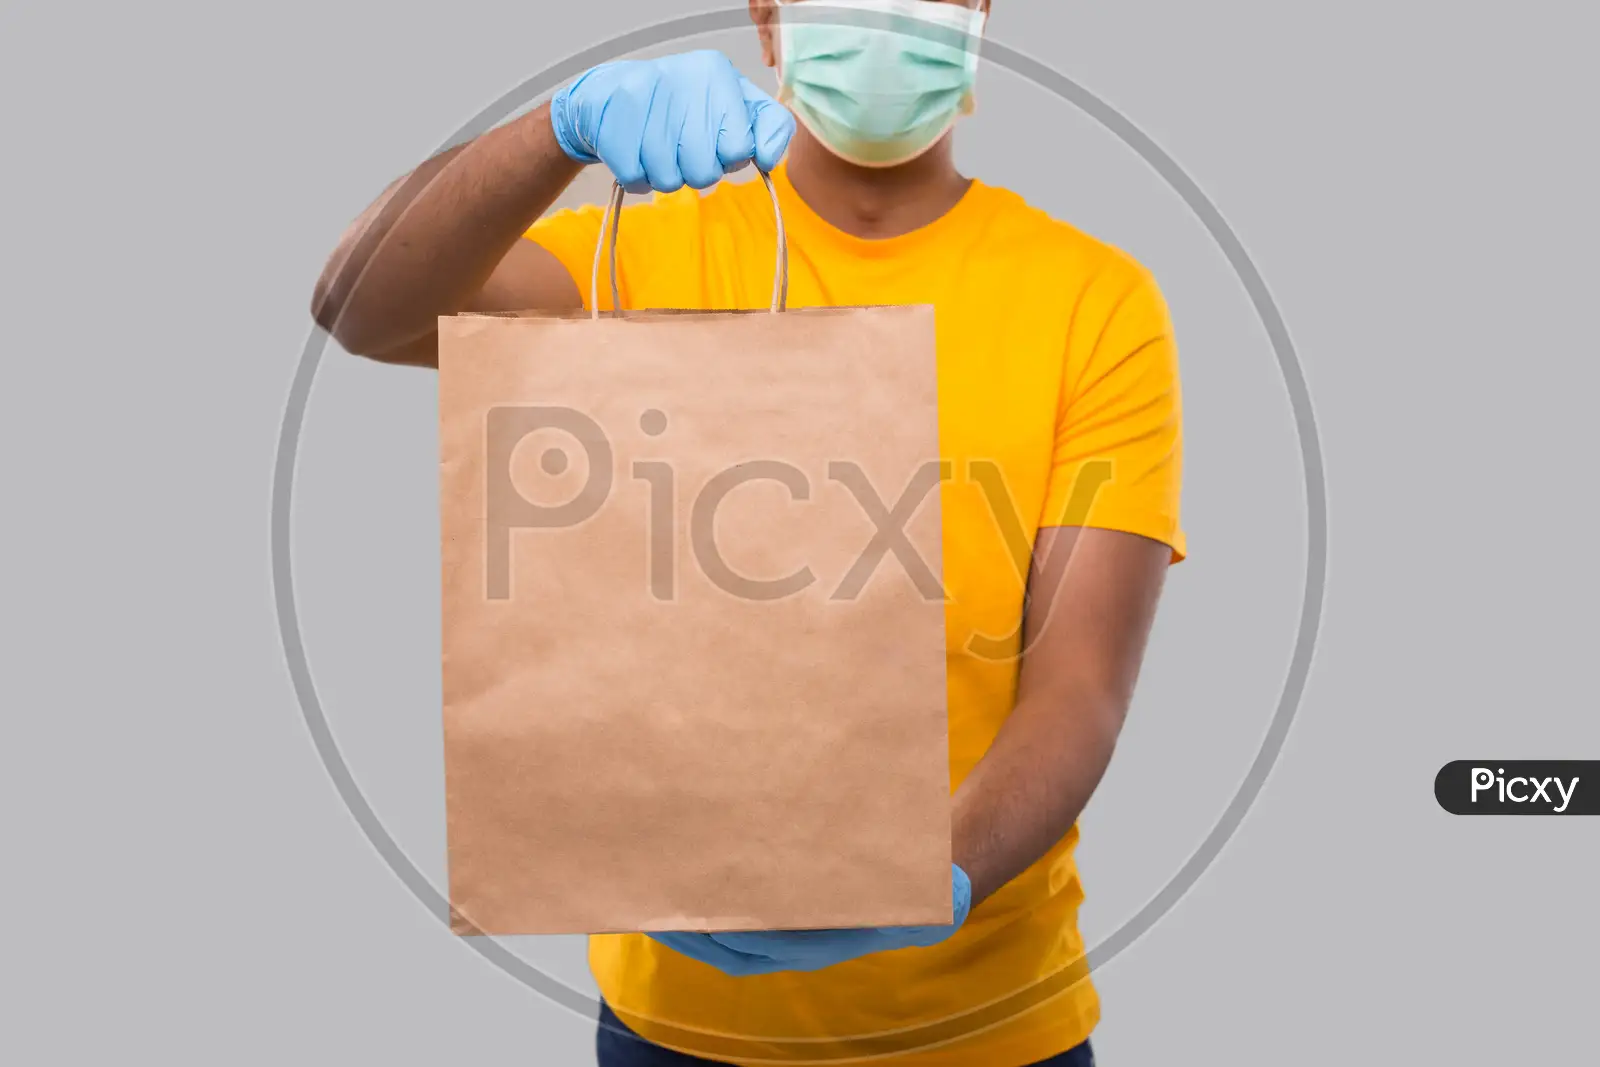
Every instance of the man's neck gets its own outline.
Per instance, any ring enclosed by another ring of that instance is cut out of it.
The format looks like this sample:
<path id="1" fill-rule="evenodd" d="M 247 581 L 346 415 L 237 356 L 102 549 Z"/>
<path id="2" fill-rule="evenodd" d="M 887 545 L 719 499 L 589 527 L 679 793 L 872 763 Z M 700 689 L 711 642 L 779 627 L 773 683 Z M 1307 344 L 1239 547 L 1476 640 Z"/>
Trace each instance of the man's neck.
<path id="1" fill-rule="evenodd" d="M 846 234 L 867 239 L 885 239 L 900 236 L 930 224 L 949 212 L 967 192 L 971 182 L 959 174 L 953 162 L 953 137 L 947 136 L 929 152 L 906 164 L 889 168 L 862 168 L 838 158 L 802 127 L 792 142 L 787 158 L 787 174 L 797 193 L 816 214 Z"/>

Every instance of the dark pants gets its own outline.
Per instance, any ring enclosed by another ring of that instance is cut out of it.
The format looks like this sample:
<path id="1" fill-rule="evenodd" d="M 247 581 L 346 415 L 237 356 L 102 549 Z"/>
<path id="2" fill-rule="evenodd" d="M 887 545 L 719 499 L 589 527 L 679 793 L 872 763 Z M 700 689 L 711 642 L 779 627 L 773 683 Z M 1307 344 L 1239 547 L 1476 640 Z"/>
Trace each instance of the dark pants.
<path id="1" fill-rule="evenodd" d="M 629 1031 L 606 1004 L 602 1003 L 597 1041 L 598 1067 L 693 1067 L 697 1065 L 716 1065 L 712 1062 L 686 1055 L 651 1044 Z M 1094 1067 L 1094 1058 L 1089 1042 L 1033 1066 L 1038 1067 Z M 989 1067 L 1005 1067 L 1005 1065 L 989 1065 Z"/>

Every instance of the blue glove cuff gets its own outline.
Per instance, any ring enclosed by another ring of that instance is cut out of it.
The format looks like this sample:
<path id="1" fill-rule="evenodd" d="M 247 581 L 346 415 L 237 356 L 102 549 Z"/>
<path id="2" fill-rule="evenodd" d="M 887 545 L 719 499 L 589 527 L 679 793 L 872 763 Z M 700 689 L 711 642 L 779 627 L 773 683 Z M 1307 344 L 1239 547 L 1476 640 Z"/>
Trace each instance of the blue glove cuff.
<path id="1" fill-rule="evenodd" d="M 953 865 L 953 883 L 954 927 L 958 929 L 963 925 L 969 915 L 972 903 L 972 887 L 969 876 L 957 865 Z"/>
<path id="2" fill-rule="evenodd" d="M 570 99 L 573 92 L 589 75 L 585 74 L 560 90 L 552 100 L 551 107 L 552 128 L 558 143 L 567 156 L 576 162 L 584 164 L 594 164 L 600 161 L 590 146 L 584 143 L 577 132 L 570 113 Z"/>

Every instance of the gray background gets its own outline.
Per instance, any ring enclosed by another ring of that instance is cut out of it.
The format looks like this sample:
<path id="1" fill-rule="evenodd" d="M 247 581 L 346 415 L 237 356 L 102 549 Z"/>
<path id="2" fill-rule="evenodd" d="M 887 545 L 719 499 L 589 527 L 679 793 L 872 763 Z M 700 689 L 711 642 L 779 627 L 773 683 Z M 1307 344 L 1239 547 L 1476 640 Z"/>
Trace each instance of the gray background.
<path id="1" fill-rule="evenodd" d="M 533 995 L 455 940 L 381 863 L 323 773 L 289 689 L 270 596 L 267 507 L 276 435 L 322 258 L 364 203 L 494 98 L 577 49 L 704 5 L 680 0 L 528 3 L 7 5 L 0 9 L 0 109 L 8 131 L 0 251 L 8 332 L 7 731 L 0 753 L 8 921 L 0 972 L 9 1004 L 0 1053 L 8 1062 L 592 1063 L 590 1023 Z M 1097 1041 L 1106 1064 L 1565 1061 L 1591 1048 L 1600 822 L 1451 819 L 1432 803 L 1432 774 L 1448 759 L 1600 757 L 1589 678 L 1596 633 L 1592 430 L 1596 219 L 1594 6 L 1545 0 L 1495 12 L 1439 2 L 1292 5 L 1261 0 L 997 3 L 991 36 L 1059 68 L 1153 136 L 1216 202 L 1267 279 L 1306 366 L 1327 456 L 1332 542 L 1324 632 L 1302 710 L 1261 800 L 1219 860 L 1172 914 L 1096 975 L 1107 1009 Z M 991 66 L 959 149 L 963 167 L 1134 253 L 1166 288 L 1183 348 L 1190 446 L 1185 515 L 1194 559 L 1175 572 L 1134 714 L 1111 774 L 1084 820 L 1085 931 L 1093 942 L 1113 932 L 1169 880 L 1215 823 L 1259 745 L 1288 667 L 1304 566 L 1304 484 L 1282 378 L 1238 279 L 1182 202 L 1129 149 L 1066 104 Z M 295 507 L 296 580 L 310 662 L 340 748 L 389 831 L 437 884 L 444 872 L 438 705 L 434 383 L 430 373 L 368 365 L 330 350 L 308 409 Z M 516 939 L 513 952 L 590 989 L 576 941 Z M 678 45 L 722 47 L 754 73 L 753 30 Z"/>

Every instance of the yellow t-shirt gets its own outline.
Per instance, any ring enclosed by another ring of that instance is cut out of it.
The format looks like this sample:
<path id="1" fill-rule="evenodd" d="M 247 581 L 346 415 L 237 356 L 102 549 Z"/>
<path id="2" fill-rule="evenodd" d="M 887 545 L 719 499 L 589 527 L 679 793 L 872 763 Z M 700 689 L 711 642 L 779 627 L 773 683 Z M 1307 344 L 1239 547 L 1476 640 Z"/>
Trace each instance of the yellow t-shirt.
<path id="1" fill-rule="evenodd" d="M 1166 306 L 1151 276 L 1128 256 L 1030 207 L 1017 195 L 977 182 L 946 216 L 913 233 L 887 240 L 860 240 L 829 225 L 799 198 L 781 167 L 775 176 L 788 230 L 792 306 L 931 304 L 936 307 L 941 454 L 955 464 L 942 489 L 952 790 L 982 758 L 1013 708 L 1025 580 L 1007 546 L 1056 524 L 1129 531 L 1166 543 L 1180 560 L 1181 417 L 1176 352 Z M 1082 891 L 1073 857 L 1076 827 L 1047 856 L 974 910 L 965 926 L 943 945 L 880 954 L 819 971 L 731 979 L 640 934 L 592 937 L 589 961 L 603 995 L 625 1023 L 647 1039 L 704 1058 L 739 1064 L 881 1062 L 897 1067 L 1024 1067 L 1086 1040 L 1100 1015 L 1076 922 Z M 776 233 L 770 200 L 760 181 L 666 195 L 625 208 L 618 260 L 620 291 L 627 308 L 761 309 L 769 304 Z M 601 211 L 594 207 L 552 214 L 527 233 L 566 264 L 587 300 Z M 608 280 L 602 276 L 602 308 L 612 305 Z M 996 514 L 1024 516 L 1022 523 L 997 521 Z M 1012 499 L 998 508 L 997 485 Z"/>

